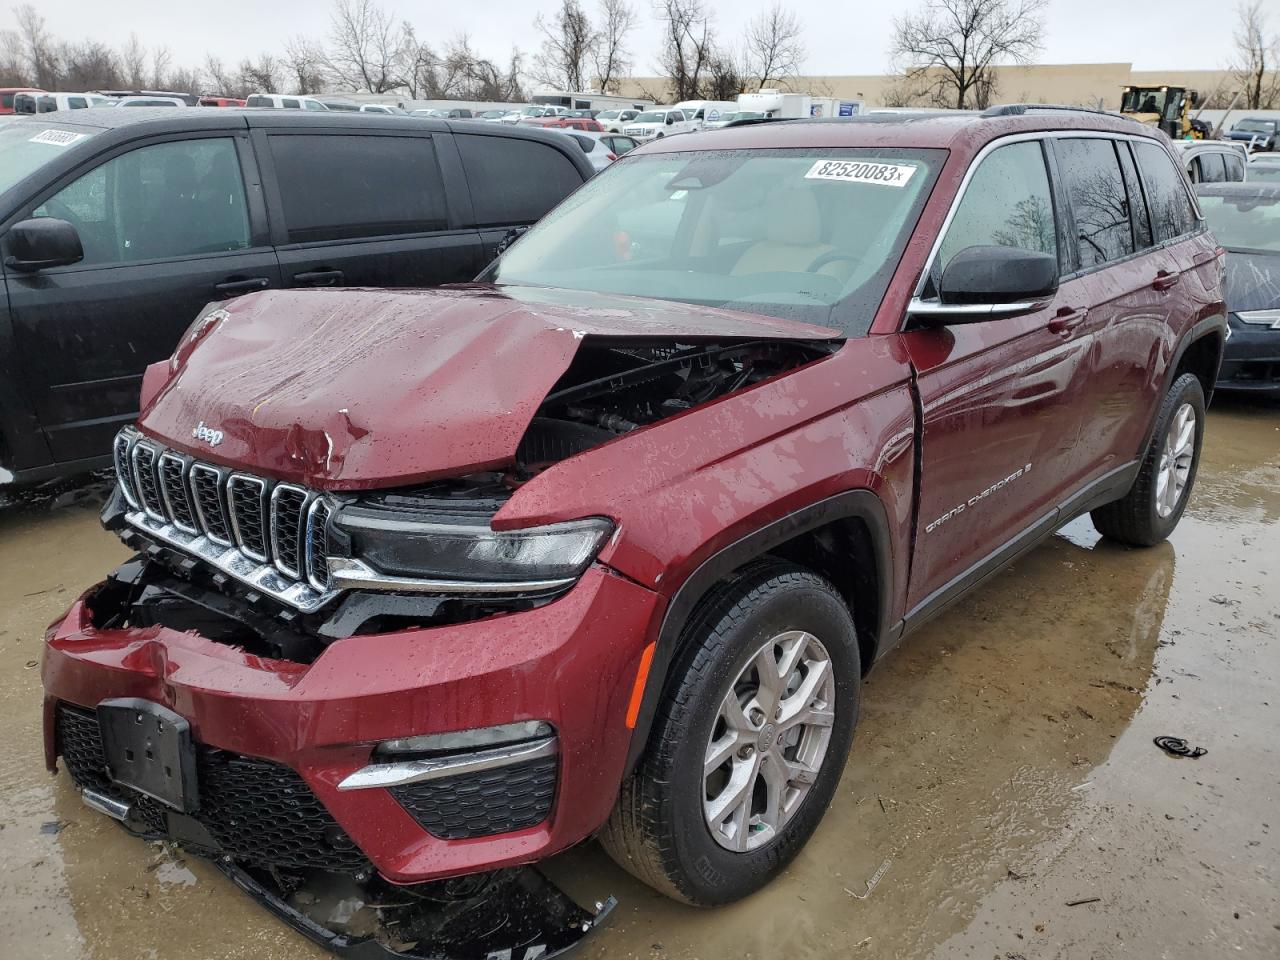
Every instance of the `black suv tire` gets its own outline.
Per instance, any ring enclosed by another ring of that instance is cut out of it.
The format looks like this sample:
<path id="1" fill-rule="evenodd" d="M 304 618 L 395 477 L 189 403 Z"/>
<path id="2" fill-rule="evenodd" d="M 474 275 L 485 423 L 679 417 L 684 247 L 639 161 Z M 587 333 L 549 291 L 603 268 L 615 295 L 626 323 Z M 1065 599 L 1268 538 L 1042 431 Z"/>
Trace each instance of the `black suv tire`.
<path id="1" fill-rule="evenodd" d="M 1191 373 L 1184 373 L 1175 380 L 1160 408 L 1150 443 L 1133 486 L 1124 497 L 1092 511 L 1091 518 L 1097 530 L 1106 537 L 1132 546 L 1151 546 L 1166 539 L 1177 525 L 1186 507 L 1196 477 L 1202 444 L 1205 416 L 1205 397 L 1199 379 Z M 1179 417 L 1185 417 L 1188 409 L 1194 420 L 1191 426 L 1192 447 L 1181 490 L 1172 504 L 1161 497 L 1165 487 L 1160 484 L 1176 439 L 1169 434 Z"/>
<path id="2" fill-rule="evenodd" d="M 734 901 L 763 887 L 798 854 L 824 815 L 844 769 L 859 711 L 861 671 L 856 631 L 848 607 L 833 586 L 819 576 L 789 563 L 769 560 L 749 566 L 716 588 L 690 620 L 645 752 L 634 774 L 625 783 L 600 840 L 613 859 L 637 878 L 666 895 L 693 905 L 714 905 Z M 745 812 L 732 837 L 715 838 L 705 807 L 708 784 L 725 777 L 722 798 L 737 775 L 750 779 Z M 825 723 L 785 728 L 783 720 L 802 703 L 812 705 L 805 715 L 830 712 L 829 736 L 815 753 Z M 750 733 L 731 732 L 723 717 L 732 692 L 738 717 L 753 724 Z M 730 746 L 720 767 L 704 775 L 714 739 Z M 768 662 L 777 666 L 777 694 L 763 688 L 760 668 Z M 765 824 L 770 803 L 779 812 L 790 795 L 794 803 L 776 828 Z M 760 709 L 773 703 L 777 728 Z M 824 693 L 810 700 L 810 688 Z M 816 769 L 799 758 L 816 760 Z"/>

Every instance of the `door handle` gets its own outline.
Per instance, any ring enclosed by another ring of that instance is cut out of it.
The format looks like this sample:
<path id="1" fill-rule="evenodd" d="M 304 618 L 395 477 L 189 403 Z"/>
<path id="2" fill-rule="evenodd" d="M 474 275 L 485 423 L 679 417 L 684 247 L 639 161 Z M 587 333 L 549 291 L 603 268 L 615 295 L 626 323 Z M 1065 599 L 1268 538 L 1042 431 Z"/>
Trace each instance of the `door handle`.
<path id="1" fill-rule="evenodd" d="M 1089 312 L 1087 308 L 1080 308 L 1062 307 L 1049 322 L 1047 326 L 1050 332 L 1056 334 L 1065 334 L 1069 333 L 1085 320 Z"/>
<path id="2" fill-rule="evenodd" d="M 1164 270 L 1159 270 L 1152 284 L 1153 289 L 1160 291 L 1164 291 L 1170 289 L 1178 283 L 1180 279 L 1180 275 L 1176 273 L 1172 273 Z"/>
<path id="3" fill-rule="evenodd" d="M 294 275 L 293 279 L 298 285 L 317 286 L 330 286 L 341 285 L 344 279 L 344 271 L 336 269 L 323 269 L 314 271 L 304 272 Z"/>
<path id="4" fill-rule="evenodd" d="M 216 284 L 214 288 L 218 293 L 227 294 L 242 293 L 267 288 L 270 282 L 267 277 L 253 277 L 249 278 L 230 280 Z"/>

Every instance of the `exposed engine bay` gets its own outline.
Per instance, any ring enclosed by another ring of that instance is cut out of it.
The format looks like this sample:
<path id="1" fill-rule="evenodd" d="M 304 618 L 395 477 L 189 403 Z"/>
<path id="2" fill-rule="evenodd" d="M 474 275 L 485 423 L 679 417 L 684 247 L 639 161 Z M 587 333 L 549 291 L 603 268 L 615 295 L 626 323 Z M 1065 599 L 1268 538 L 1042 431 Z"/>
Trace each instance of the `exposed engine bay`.
<path id="1" fill-rule="evenodd" d="M 545 467 L 642 427 L 681 413 L 793 369 L 833 352 L 840 342 L 777 341 L 695 344 L 666 343 L 645 345 L 630 340 L 613 343 L 589 340 L 541 405 L 517 452 L 516 480 L 527 479 Z"/>

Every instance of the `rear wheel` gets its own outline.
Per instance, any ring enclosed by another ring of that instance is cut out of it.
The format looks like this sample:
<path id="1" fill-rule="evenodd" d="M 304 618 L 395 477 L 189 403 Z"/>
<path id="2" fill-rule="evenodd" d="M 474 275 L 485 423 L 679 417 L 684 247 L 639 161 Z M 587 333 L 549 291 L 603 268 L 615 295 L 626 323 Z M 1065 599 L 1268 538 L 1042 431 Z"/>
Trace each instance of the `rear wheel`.
<path id="1" fill-rule="evenodd" d="M 1152 438 L 1133 486 L 1126 497 L 1092 511 L 1091 517 L 1097 530 L 1111 539 L 1137 546 L 1151 546 L 1166 539 L 1176 526 L 1186 507 L 1197 472 L 1204 427 L 1205 407 L 1203 388 L 1195 375 L 1186 372 L 1177 378 L 1162 404 Z"/>
<path id="2" fill-rule="evenodd" d="M 823 816 L 843 770 L 859 709 L 860 663 L 853 621 L 842 598 L 826 580 L 793 565 L 771 561 L 754 566 L 717 589 L 691 622 L 646 751 L 634 775 L 625 784 L 601 841 L 617 863 L 657 890 L 685 902 L 710 905 L 733 901 L 764 886 L 797 855 Z"/>

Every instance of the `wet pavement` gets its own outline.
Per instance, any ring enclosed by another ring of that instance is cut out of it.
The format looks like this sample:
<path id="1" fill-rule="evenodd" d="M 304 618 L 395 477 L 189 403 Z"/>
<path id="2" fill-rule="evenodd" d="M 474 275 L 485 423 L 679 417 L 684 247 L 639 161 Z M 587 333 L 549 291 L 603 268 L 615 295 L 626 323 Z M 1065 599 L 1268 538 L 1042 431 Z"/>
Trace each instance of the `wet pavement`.
<path id="1" fill-rule="evenodd" d="M 579 956 L 595 958 L 935 958 L 1280 957 L 1280 550 L 1280 407 L 1215 404 L 1192 506 L 1170 542 L 1152 550 L 1127 550 L 1100 540 L 1085 517 L 905 642 L 869 678 L 854 750 L 832 807 L 811 843 L 776 884 L 739 904 L 709 912 L 673 904 L 629 878 L 592 843 L 549 862 L 547 872 L 585 903 L 612 892 L 620 905 Z M 97 525 L 92 485 L 0 509 L 0 957 L 182 960 L 307 958 L 325 956 L 251 903 L 206 863 L 132 838 L 80 804 L 65 776 L 49 778 L 40 757 L 40 634 L 75 596 L 128 554 Z M 1169 757 L 1151 742 L 1168 733 L 1207 749 L 1197 760 Z"/>

